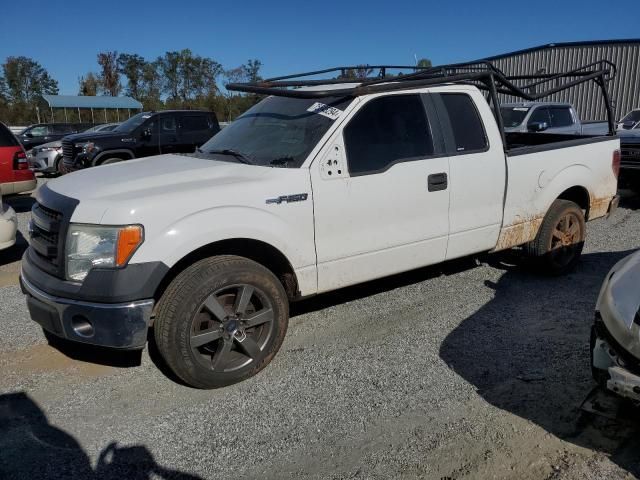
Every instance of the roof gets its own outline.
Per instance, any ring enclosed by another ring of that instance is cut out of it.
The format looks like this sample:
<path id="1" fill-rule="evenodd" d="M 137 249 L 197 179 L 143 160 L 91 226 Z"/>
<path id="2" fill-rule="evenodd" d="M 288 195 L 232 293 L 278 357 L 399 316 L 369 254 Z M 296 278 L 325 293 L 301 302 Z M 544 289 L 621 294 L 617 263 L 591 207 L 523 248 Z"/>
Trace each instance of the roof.
<path id="1" fill-rule="evenodd" d="M 142 109 L 143 107 L 140 102 L 130 97 L 124 96 L 120 97 L 102 96 L 84 96 L 62 95 L 41 95 L 50 108 L 84 108 L 107 109 Z"/>
<path id="2" fill-rule="evenodd" d="M 577 47 L 582 47 L 602 45 L 621 44 L 640 44 L 640 38 L 634 39 L 619 39 L 601 40 L 585 41 L 571 42 L 551 43 L 529 48 L 484 58 L 482 61 L 491 61 L 513 56 L 529 53 L 550 48 Z"/>

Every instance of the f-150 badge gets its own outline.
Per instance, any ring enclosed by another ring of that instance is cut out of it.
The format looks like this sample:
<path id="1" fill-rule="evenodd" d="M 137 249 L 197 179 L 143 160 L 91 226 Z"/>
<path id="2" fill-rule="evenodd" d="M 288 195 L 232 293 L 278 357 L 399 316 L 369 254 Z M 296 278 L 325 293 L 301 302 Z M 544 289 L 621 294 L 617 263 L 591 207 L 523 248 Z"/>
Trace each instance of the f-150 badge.
<path id="1" fill-rule="evenodd" d="M 280 196 L 276 198 L 268 199 L 266 200 L 266 204 L 272 204 L 291 203 L 295 202 L 306 201 L 308 197 L 308 193 L 300 193 L 302 194 L 297 194 Z"/>

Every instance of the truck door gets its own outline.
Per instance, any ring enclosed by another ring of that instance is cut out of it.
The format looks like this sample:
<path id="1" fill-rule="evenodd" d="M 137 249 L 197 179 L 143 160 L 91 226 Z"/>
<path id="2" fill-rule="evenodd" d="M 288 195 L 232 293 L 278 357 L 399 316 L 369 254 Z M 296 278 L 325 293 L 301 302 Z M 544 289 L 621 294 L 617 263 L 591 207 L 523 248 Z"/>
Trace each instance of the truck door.
<path id="1" fill-rule="evenodd" d="M 209 121 L 206 114 L 194 112 L 181 114 L 179 124 L 180 151 L 186 153 L 190 153 L 194 152 L 196 148 L 208 141 L 211 136 L 210 131 Z"/>
<path id="2" fill-rule="evenodd" d="M 447 249 L 449 196 L 449 160 L 443 153 L 443 142 L 433 106 L 426 94 L 393 94 L 372 98 L 357 107 L 346 121 L 346 125 L 337 130 L 311 166 L 314 207 L 319 291 L 325 291 L 371 279 L 409 270 L 444 260 Z"/>
<path id="3" fill-rule="evenodd" d="M 491 110 L 480 92 L 472 90 L 468 93 L 448 92 L 444 91 L 432 94 L 441 124 L 449 162 L 450 174 L 449 239 L 446 258 L 450 259 L 495 248 L 502 222 L 506 175 L 505 155 L 502 144 L 502 140 Z"/>
<path id="4" fill-rule="evenodd" d="M 176 114 L 170 113 L 168 114 L 161 114 L 159 120 L 159 134 L 160 154 L 177 153 L 181 151 L 180 146 L 179 134 L 177 125 L 178 123 Z"/>

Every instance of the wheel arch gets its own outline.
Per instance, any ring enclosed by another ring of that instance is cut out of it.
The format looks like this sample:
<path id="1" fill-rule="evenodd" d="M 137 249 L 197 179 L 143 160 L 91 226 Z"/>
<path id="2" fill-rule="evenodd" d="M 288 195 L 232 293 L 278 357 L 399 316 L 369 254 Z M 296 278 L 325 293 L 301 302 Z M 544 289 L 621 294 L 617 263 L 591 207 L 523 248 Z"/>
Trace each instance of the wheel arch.
<path id="1" fill-rule="evenodd" d="M 184 256 L 171 267 L 160 283 L 156 290 L 154 297 L 158 301 L 170 283 L 184 270 L 196 262 L 205 258 L 218 255 L 235 255 L 250 259 L 270 270 L 281 282 L 289 299 L 293 300 L 300 296 L 296 273 L 287 257 L 277 248 L 263 241 L 249 238 L 234 238 L 213 242 L 202 246 Z"/>
<path id="2" fill-rule="evenodd" d="M 571 201 L 577 204 L 585 213 L 585 218 L 588 219 L 591 206 L 591 198 L 588 190 L 583 186 L 577 185 L 579 186 L 574 186 L 567 189 L 557 196 L 556 200 L 566 200 Z"/>
<path id="3" fill-rule="evenodd" d="M 126 149 L 115 149 L 113 150 L 108 150 L 101 152 L 94 158 L 92 162 L 93 166 L 99 165 L 100 161 L 106 158 L 116 157 L 117 158 L 121 158 L 125 160 L 136 158 L 132 150 Z"/>

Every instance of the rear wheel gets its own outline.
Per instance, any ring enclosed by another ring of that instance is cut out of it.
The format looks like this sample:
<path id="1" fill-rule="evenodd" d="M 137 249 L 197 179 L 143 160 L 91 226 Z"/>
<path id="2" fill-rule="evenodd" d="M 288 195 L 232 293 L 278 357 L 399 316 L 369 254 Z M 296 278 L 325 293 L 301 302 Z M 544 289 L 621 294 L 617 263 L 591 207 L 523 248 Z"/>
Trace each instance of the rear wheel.
<path id="1" fill-rule="evenodd" d="M 586 235 L 586 224 L 583 210 L 574 202 L 557 199 L 551 206 L 544 219 L 536 238 L 525 247 L 527 254 L 536 258 L 535 268 L 546 274 L 555 275 L 564 274 L 574 269 L 580 258 L 583 248 Z"/>
<path id="2" fill-rule="evenodd" d="M 284 289 L 273 273 L 257 263 L 242 257 L 230 256 L 218 256 L 199 261 L 178 275 L 169 286 L 159 302 L 154 328 L 154 336 L 160 353 L 171 370 L 187 384 L 199 388 L 217 388 L 239 382 L 256 374 L 272 360 L 282 344 L 288 325 L 288 301 Z"/>

